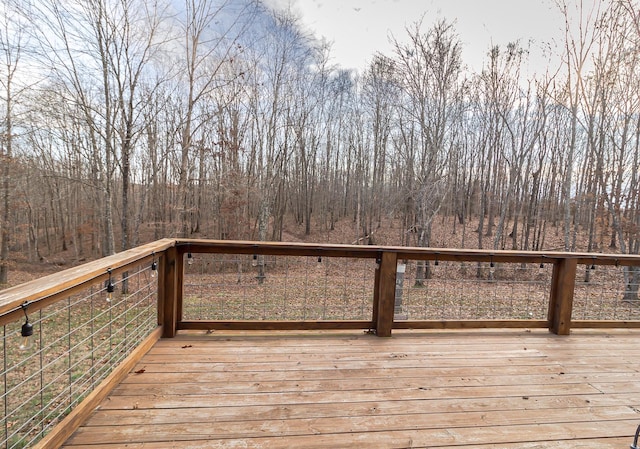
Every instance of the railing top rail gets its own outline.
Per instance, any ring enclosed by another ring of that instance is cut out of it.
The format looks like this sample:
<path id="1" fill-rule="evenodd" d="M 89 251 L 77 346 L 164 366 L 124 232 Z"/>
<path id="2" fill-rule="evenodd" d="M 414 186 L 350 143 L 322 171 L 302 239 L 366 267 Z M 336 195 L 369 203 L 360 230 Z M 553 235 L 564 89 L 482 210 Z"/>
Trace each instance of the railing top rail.
<path id="1" fill-rule="evenodd" d="M 0 317 L 14 311 L 18 311 L 24 302 L 29 302 L 33 311 L 39 308 L 37 303 L 52 298 L 88 282 L 108 277 L 107 269 L 111 269 L 113 275 L 123 271 L 131 264 L 153 257 L 153 252 L 158 253 L 158 257 L 167 249 L 175 245 L 175 239 L 162 239 L 110 256 L 103 258 L 22 284 L 0 291 Z"/>
<path id="2" fill-rule="evenodd" d="M 79 266 L 10 288 L 0 292 L 0 318 L 8 314 L 18 313 L 22 304 L 29 302 L 32 311 L 41 308 L 43 300 L 50 304 L 71 290 L 88 282 L 99 281 L 108 277 L 107 269 L 111 269 L 114 275 L 125 270 L 129 265 L 151 258 L 153 253 L 161 254 L 170 247 L 177 247 L 179 253 L 193 252 L 199 253 L 254 254 L 364 258 L 380 258 L 383 253 L 395 253 L 398 259 L 483 262 L 528 263 L 552 263 L 564 259 L 574 259 L 580 264 L 611 265 L 629 265 L 640 266 L 640 255 L 558 252 L 560 251 L 526 251 L 475 249 L 424 248 L 414 247 L 304 243 L 292 242 L 268 242 L 190 239 L 173 239 L 169 238 L 160 240 Z"/>
<path id="3" fill-rule="evenodd" d="M 219 240 L 177 239 L 176 246 L 180 252 L 213 253 L 258 254 L 302 256 L 323 256 L 366 258 L 375 258 L 384 252 L 395 252 L 399 259 L 454 261 L 507 262 L 551 263 L 560 259 L 575 259 L 581 264 L 616 265 L 640 265 L 640 255 L 587 253 L 549 251 L 528 251 L 506 250 L 474 249 L 426 248 L 415 247 L 331 244 L 315 244 L 292 242 L 260 242 Z"/>

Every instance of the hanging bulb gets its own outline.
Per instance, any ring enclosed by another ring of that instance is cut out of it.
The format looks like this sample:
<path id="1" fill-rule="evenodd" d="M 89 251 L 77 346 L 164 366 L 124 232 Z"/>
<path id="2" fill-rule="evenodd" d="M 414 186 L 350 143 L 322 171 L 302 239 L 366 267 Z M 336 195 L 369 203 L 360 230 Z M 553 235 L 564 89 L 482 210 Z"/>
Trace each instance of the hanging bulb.
<path id="1" fill-rule="evenodd" d="M 189 251 L 187 255 L 187 263 L 188 265 L 192 265 L 193 263 L 193 256 L 191 252 Z"/>
<path id="2" fill-rule="evenodd" d="M 322 256 L 318 256 L 317 261 L 318 264 L 321 264 L 322 262 Z"/>
<path id="3" fill-rule="evenodd" d="M 21 338 L 22 336 L 21 344 L 19 348 L 22 352 L 31 348 L 31 340 L 30 338 L 33 334 L 33 327 L 29 320 L 27 313 L 28 302 L 25 302 L 21 307 L 25 315 L 25 322 L 21 328 Z"/>
<path id="4" fill-rule="evenodd" d="M 115 286 L 112 279 L 111 273 L 111 269 L 108 269 L 109 275 L 109 277 L 106 288 L 107 294 L 106 300 L 107 302 L 111 302 L 113 298 L 113 293 L 115 290 Z"/>
<path id="5" fill-rule="evenodd" d="M 434 261 L 434 266 L 439 266 L 439 260 L 436 258 Z"/>
<path id="6" fill-rule="evenodd" d="M 20 350 L 25 351 L 31 348 L 31 338 L 30 338 L 33 334 L 33 327 L 31 323 L 27 320 L 22 326 L 21 331 L 21 338 L 22 336 L 21 344 L 19 347 Z"/>
<path id="7" fill-rule="evenodd" d="M 495 272 L 495 265 L 493 261 L 491 261 L 489 267 L 489 273 L 493 275 Z"/>
<path id="8" fill-rule="evenodd" d="M 252 259 L 252 266 L 255 267 L 257 266 L 257 254 L 253 254 Z"/>
<path id="9" fill-rule="evenodd" d="M 544 263 L 540 263 L 539 266 L 539 272 L 540 274 L 544 274 L 545 270 Z"/>
<path id="10" fill-rule="evenodd" d="M 152 253 L 153 257 L 152 263 L 150 268 L 151 272 L 151 277 L 154 278 L 157 276 L 157 269 L 158 267 L 157 262 L 155 258 L 155 252 Z"/>

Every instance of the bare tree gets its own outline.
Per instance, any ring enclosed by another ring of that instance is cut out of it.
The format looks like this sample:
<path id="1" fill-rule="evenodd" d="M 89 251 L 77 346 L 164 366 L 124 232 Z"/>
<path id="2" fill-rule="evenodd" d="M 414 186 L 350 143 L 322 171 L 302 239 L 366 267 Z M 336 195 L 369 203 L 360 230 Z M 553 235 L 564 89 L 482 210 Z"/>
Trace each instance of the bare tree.
<path id="1" fill-rule="evenodd" d="M 24 37 L 21 23 L 15 20 L 15 13 L 8 4 L 1 8 L 0 49 L 0 54 L 2 58 L 0 69 L 0 101 L 2 101 L 2 120 L 0 124 L 0 199 L 0 285 L 6 284 L 8 280 L 9 262 L 9 247 L 12 234 L 13 224 L 11 218 L 11 208 L 14 185 L 14 180 L 12 176 L 16 170 L 14 154 L 16 102 L 23 91 L 18 80 L 18 71 L 21 61 L 23 51 Z"/>
<path id="2" fill-rule="evenodd" d="M 452 107 L 453 101 L 458 98 L 457 92 L 460 88 L 461 60 L 461 45 L 452 24 L 440 20 L 424 34 L 421 30 L 421 22 L 416 23 L 408 31 L 409 43 L 405 45 L 396 41 L 394 45 L 398 67 L 405 96 L 403 100 L 405 121 L 401 130 L 413 171 L 413 185 L 410 192 L 416 211 L 416 222 L 415 227 L 418 237 L 418 246 L 426 247 L 430 245 L 432 222 L 442 205 L 448 186 L 445 176 L 444 166 L 448 158 L 448 153 L 451 143 L 448 136 L 453 115 L 457 109 Z M 420 262 L 416 276 L 416 283 L 420 285 L 425 277 L 429 275 L 426 264 Z"/>

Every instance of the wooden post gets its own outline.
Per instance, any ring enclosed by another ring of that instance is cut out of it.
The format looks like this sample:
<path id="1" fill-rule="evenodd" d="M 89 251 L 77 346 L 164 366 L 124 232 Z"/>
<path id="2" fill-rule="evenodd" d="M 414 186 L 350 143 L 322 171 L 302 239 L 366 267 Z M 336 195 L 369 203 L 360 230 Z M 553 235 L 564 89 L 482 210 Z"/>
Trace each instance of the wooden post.
<path id="1" fill-rule="evenodd" d="M 377 325 L 378 317 L 378 313 L 380 298 L 380 292 L 379 288 L 380 284 L 380 267 L 382 256 L 381 252 L 377 257 L 377 263 L 375 271 L 374 280 L 374 292 L 373 301 L 372 320 L 371 329 L 375 329 Z"/>
<path id="2" fill-rule="evenodd" d="M 161 253 L 162 254 L 157 254 L 158 259 L 157 260 L 158 265 L 156 273 L 157 275 L 156 283 L 157 293 L 157 325 L 162 326 L 164 322 L 164 303 L 163 303 L 165 296 L 165 272 L 166 250 Z"/>
<path id="3" fill-rule="evenodd" d="M 177 251 L 176 246 L 166 249 L 159 272 L 160 276 L 159 283 L 159 302 L 158 307 L 162 309 L 160 313 L 162 320 L 163 329 L 162 338 L 171 338 L 175 337 L 177 328 L 177 307 L 176 294 L 177 290 L 176 267 Z"/>
<path id="4" fill-rule="evenodd" d="M 570 335 L 573 300 L 577 267 L 577 259 L 573 258 L 563 258 L 554 264 L 551 286 L 548 319 L 549 319 L 550 331 L 558 335 Z"/>
<path id="5" fill-rule="evenodd" d="M 184 274 L 184 252 L 177 251 L 176 255 L 175 268 L 175 290 L 176 312 L 176 326 L 179 327 L 179 323 L 183 320 L 183 308 Z"/>
<path id="6" fill-rule="evenodd" d="M 376 311 L 376 335 L 380 337 L 390 337 L 393 325 L 395 299 L 397 254 L 390 252 L 383 252 L 378 275 L 378 284 L 376 287 L 378 294 L 378 303 Z"/>

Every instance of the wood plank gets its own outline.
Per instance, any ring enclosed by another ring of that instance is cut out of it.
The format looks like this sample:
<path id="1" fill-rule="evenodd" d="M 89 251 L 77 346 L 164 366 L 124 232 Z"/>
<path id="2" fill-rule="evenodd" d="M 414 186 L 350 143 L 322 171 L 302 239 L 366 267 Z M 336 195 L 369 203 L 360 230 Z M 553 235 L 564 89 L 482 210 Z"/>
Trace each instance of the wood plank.
<path id="1" fill-rule="evenodd" d="M 253 382 L 294 381 L 301 382 L 356 378 L 364 380 L 377 379 L 389 379 L 389 369 L 326 369 L 295 371 L 282 371 L 278 370 L 239 372 L 226 371 L 206 372 L 153 372 L 146 369 L 148 365 L 144 364 L 139 367 L 146 372 L 136 376 L 130 376 L 123 381 L 121 385 L 133 384 L 138 385 L 152 385 L 156 383 L 172 384 L 179 383 L 219 382 L 231 385 L 235 382 Z M 508 365 L 500 368 L 499 372 L 506 376 L 531 376 L 531 380 L 536 380 L 536 376 L 544 376 L 567 375 L 571 378 L 582 379 L 586 378 L 593 379 L 609 376 L 638 376 L 637 366 L 630 365 L 625 369 L 614 366 L 590 365 L 583 365 L 571 367 L 550 366 Z M 479 366 L 466 367 L 425 367 L 393 368 L 393 375 L 394 379 L 412 378 L 419 377 L 433 379 L 439 378 L 446 379 L 475 379 L 479 382 L 490 379 L 486 367 Z"/>
<path id="2" fill-rule="evenodd" d="M 294 392 L 258 393 L 234 394 L 182 395 L 158 396 L 153 395 L 133 397 L 123 396 L 111 396 L 109 401 L 100 407 L 104 409 L 171 408 L 187 407 L 195 409 L 208 407 L 213 403 L 223 406 L 249 405 L 259 403 L 268 395 L 272 404 L 330 403 L 344 402 L 345 397 L 344 392 L 337 391 L 309 392 Z M 435 388 L 408 388 L 382 391 L 366 390 L 356 390 L 349 392 L 349 402 L 366 402 L 386 400 L 428 400 L 450 398 L 462 399 L 488 397 L 494 397 L 498 394 L 502 397 L 518 397 L 572 395 L 592 395 L 602 393 L 595 388 L 587 384 L 561 384 L 557 385 L 529 385 L 501 386 L 498 393 L 495 388 L 483 386 L 479 387 Z"/>
<path id="3" fill-rule="evenodd" d="M 147 372 L 176 372 L 182 369 L 186 372 L 208 372 L 212 371 L 233 372 L 265 371 L 270 369 L 269 362 L 255 363 L 249 361 L 236 363 L 216 362 L 197 362 L 185 364 L 179 362 L 148 364 L 143 365 Z M 482 366 L 494 369 L 499 369 L 507 363 L 512 365 L 527 366 L 537 366 L 544 362 L 555 363 L 560 371 L 562 366 L 588 366 L 595 362 L 605 365 L 619 366 L 627 364 L 619 362 L 618 358 L 614 356 L 582 359 L 578 356 L 573 356 L 563 361 L 551 361 L 543 356 L 537 357 L 511 357 L 505 360 L 500 358 L 486 359 L 482 361 Z M 388 360 L 334 361 L 331 366 L 336 370 L 351 369 L 390 369 L 418 367 L 433 364 L 433 358 L 423 357 L 414 359 L 402 358 L 394 359 L 392 363 Z M 299 361 L 292 360 L 285 362 L 278 362 L 277 371 L 319 370 L 327 369 L 327 364 L 322 361 Z M 473 365 L 473 361 L 467 358 L 444 358 L 437 364 L 442 367 L 464 367 Z"/>
<path id="4" fill-rule="evenodd" d="M 640 381 L 636 381 L 639 332 L 630 330 L 614 331 L 574 331 L 570 337 L 558 337 L 545 331 L 479 331 L 397 331 L 391 339 L 380 339 L 357 332 L 239 332 L 191 333 L 158 343 L 64 446 L 69 448 L 130 447 L 158 448 L 259 447 L 463 447 L 467 448 L 560 447 L 607 448 L 630 444 L 640 418 Z"/>
<path id="5" fill-rule="evenodd" d="M 186 239 L 177 239 L 174 244 L 186 253 L 188 247 L 193 253 L 252 254 L 261 254 L 295 256 L 316 256 L 362 258 L 376 258 L 381 252 L 391 252 L 396 254 L 398 259 L 456 261 L 506 262 L 517 263 L 552 263 L 557 260 L 568 258 L 575 258 L 580 264 L 613 265 L 640 265 L 640 256 L 625 254 L 584 253 L 572 252 L 546 251 L 496 250 L 472 249 L 432 248 L 396 246 L 355 245 L 335 244 L 324 244 L 289 242 L 271 242 L 220 240 Z"/>
<path id="6" fill-rule="evenodd" d="M 351 446 L 380 448 L 457 447 L 464 446 L 471 447 L 496 443 L 509 444 L 528 443 L 532 441 L 544 442 L 549 441 L 563 441 L 569 447 L 574 447 L 571 442 L 575 439 L 604 439 L 611 433 L 623 435 L 631 441 L 635 428 L 636 420 L 607 421 L 606 429 L 595 426 L 591 422 L 542 424 L 532 426 L 528 425 L 500 426 L 498 430 L 491 427 L 471 427 L 452 429 L 439 429 L 404 430 L 384 432 L 352 432 L 323 434 L 314 432 L 312 427 L 309 434 L 285 437 L 270 436 L 251 438 L 210 439 L 206 437 L 200 438 L 194 434 L 190 439 L 181 440 L 177 447 L 184 449 L 232 447 L 265 448 L 289 448 L 294 447 L 317 448 L 330 448 Z M 127 444 L 127 448 L 166 448 L 167 442 L 177 440 L 173 438 L 162 442 L 131 442 Z M 190 431 L 187 425 L 180 434 Z M 140 443 L 136 447 L 131 443 Z M 71 443 L 68 447 L 75 447 Z"/>
<path id="7" fill-rule="evenodd" d="M 320 418 L 377 415 L 375 416 L 396 415 L 405 416 L 424 413 L 425 409 L 434 414 L 518 411 L 549 411 L 554 414 L 558 409 L 570 416 L 581 409 L 591 409 L 623 406 L 631 410 L 638 409 L 638 395 L 632 396 L 629 403 L 637 405 L 628 406 L 623 395 L 585 395 L 579 396 L 567 395 L 530 397 L 526 400 L 521 397 L 495 398 L 488 402 L 487 398 L 455 399 L 432 399 L 427 403 L 423 400 L 409 400 L 357 402 L 323 403 L 309 403 L 294 407 L 290 405 L 260 405 L 219 407 L 215 404 L 200 408 L 194 413 L 185 413 L 183 409 L 137 408 L 125 411 L 121 409 L 103 410 L 95 414 L 86 422 L 86 426 L 132 425 L 143 423 L 150 424 L 197 422 L 255 421 L 304 418 Z"/>
<path id="8" fill-rule="evenodd" d="M 195 435 L 202 439 L 227 439 L 241 435 L 246 438 L 259 438 L 269 434 L 283 437 L 307 435 L 360 432 L 388 432 L 412 430 L 418 433 L 426 430 L 447 429 L 451 432 L 470 427 L 494 427 L 502 429 L 512 426 L 554 424 L 558 425 L 591 423 L 594 419 L 607 424 L 613 421 L 630 420 L 637 419 L 637 413 L 625 407 L 605 407 L 592 410 L 576 409 L 569 411 L 564 409 L 491 411 L 446 413 L 430 413 L 412 414 L 409 419 L 402 415 L 379 415 L 375 413 L 359 416 L 348 416 L 321 418 L 296 418 L 261 420 L 245 420 L 221 424 L 193 421 L 176 424 L 148 424 L 134 427 L 115 425 L 95 427 L 85 427 L 79 431 L 69 440 L 69 444 L 86 444 L 105 441 L 125 443 L 138 441 L 155 442 L 189 440 Z M 186 425 L 188 432 L 184 432 Z"/>
<path id="9" fill-rule="evenodd" d="M 552 441 L 522 442 L 515 447 L 513 443 L 478 445 L 470 446 L 478 449 L 512 449 L 516 448 L 521 449 L 565 449 L 569 447 L 576 449 L 618 449 L 628 447 L 631 440 L 627 438 L 603 438 L 579 439 Z M 237 444 L 244 448 L 264 448 L 265 441 L 228 440 L 222 441 L 195 441 L 182 441 L 176 446 L 168 446 L 180 449 L 209 449 L 233 447 L 232 444 Z M 395 446 L 385 438 L 381 442 L 373 441 L 368 442 L 366 447 L 374 449 L 378 448 L 383 449 L 398 447 L 404 448 L 409 447 L 415 448 L 426 447 L 437 449 L 452 446 L 418 446 L 412 442 L 412 446 L 403 445 L 401 441 L 399 446 Z M 168 447 L 166 443 L 131 443 L 126 445 L 127 449 L 164 449 Z M 121 444 L 104 444 L 99 446 L 91 445 L 72 446 L 77 449 L 109 449 L 122 448 Z M 268 444 L 270 448 L 287 448 L 281 441 L 279 446 L 273 438 Z M 317 448 L 333 447 L 328 445 L 323 446 L 321 440 L 313 445 L 304 447 Z M 341 445 L 342 446 L 348 443 L 346 437 Z M 456 447 L 464 447 L 460 445 Z"/>
<path id="10" fill-rule="evenodd" d="M 206 320 L 190 321 L 181 321 L 178 325 L 178 330 L 309 330 L 332 329 L 369 329 L 373 327 L 373 322 L 364 320 L 355 320 L 349 321 L 343 320 L 337 321 L 333 320 L 319 321 L 269 321 L 265 320 L 255 321 L 247 320 L 225 321 L 210 321 Z"/>
<path id="11" fill-rule="evenodd" d="M 267 381 L 261 378 L 259 382 L 238 381 L 235 377 L 231 380 L 214 382 L 194 382 L 180 381 L 173 383 L 145 381 L 123 383 L 113 392 L 113 396 L 138 396 L 167 394 L 188 395 L 197 395 L 245 393 L 286 392 L 304 391 L 308 392 L 333 390 L 342 392 L 360 390 L 392 391 L 399 389 L 456 387 L 460 388 L 473 386 L 500 387 L 522 385 L 575 384 L 584 382 L 584 374 L 568 375 L 510 375 L 454 377 L 448 376 L 394 377 L 393 383 L 389 381 L 388 376 L 374 378 L 365 376 L 336 379 L 310 380 L 293 379 L 288 381 L 278 380 Z M 602 393 L 637 392 L 640 386 L 637 380 L 638 372 L 633 373 L 597 373 L 589 376 L 590 384 Z M 144 373 L 139 378 L 147 377 Z"/>

